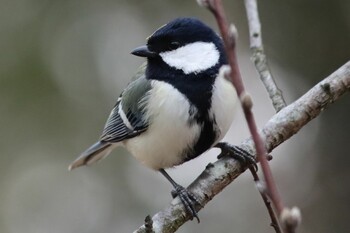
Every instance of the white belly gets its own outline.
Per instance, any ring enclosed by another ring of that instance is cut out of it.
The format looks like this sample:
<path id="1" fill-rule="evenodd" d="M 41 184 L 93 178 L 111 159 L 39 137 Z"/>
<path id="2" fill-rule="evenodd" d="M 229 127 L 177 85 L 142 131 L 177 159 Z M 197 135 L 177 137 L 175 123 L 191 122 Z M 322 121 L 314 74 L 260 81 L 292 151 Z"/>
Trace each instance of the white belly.
<path id="1" fill-rule="evenodd" d="M 152 81 L 152 89 L 149 94 L 149 106 L 146 112 L 146 118 L 149 117 L 153 119 L 147 131 L 138 136 L 125 141 L 124 145 L 137 159 L 150 168 L 157 170 L 161 168 L 168 168 L 182 163 L 184 150 L 194 143 L 198 138 L 201 130 L 199 125 L 195 124 L 189 125 L 188 120 L 190 105 L 187 99 L 176 89 L 167 83 L 159 81 Z"/>
<path id="2" fill-rule="evenodd" d="M 185 149 L 189 148 L 198 140 L 201 129 L 201 126 L 197 124 L 188 125 L 188 120 L 190 105 L 187 99 L 176 89 L 167 83 L 159 81 L 152 81 L 152 89 L 149 95 L 149 107 L 146 113 L 146 117 L 153 119 L 147 131 L 136 137 L 129 139 L 124 142 L 125 147 L 140 161 L 147 166 L 153 169 L 158 170 L 162 168 L 168 168 L 182 163 Z M 215 118 L 216 128 L 219 133 L 218 137 L 213 145 L 224 137 L 228 130 L 232 122 L 237 100 L 236 92 L 231 83 L 225 79 L 218 78 L 215 82 L 213 93 L 212 104 L 210 112 L 211 116 Z"/>

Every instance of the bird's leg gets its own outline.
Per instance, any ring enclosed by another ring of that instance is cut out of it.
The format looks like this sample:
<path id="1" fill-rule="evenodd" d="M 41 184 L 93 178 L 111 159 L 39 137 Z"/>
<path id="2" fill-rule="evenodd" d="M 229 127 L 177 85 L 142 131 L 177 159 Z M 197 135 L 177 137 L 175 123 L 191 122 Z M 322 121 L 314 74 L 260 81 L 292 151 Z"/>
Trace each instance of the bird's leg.
<path id="1" fill-rule="evenodd" d="M 191 216 L 191 220 L 192 220 L 194 216 L 197 220 L 199 224 L 200 221 L 197 212 L 195 208 L 195 205 L 200 205 L 200 204 L 197 198 L 190 192 L 187 189 L 180 185 L 176 183 L 164 169 L 159 169 L 160 173 L 171 183 L 174 188 L 171 192 L 172 197 L 174 198 L 178 196 L 185 207 L 188 213 L 189 212 Z"/>
<path id="2" fill-rule="evenodd" d="M 219 156 L 218 155 L 218 159 L 222 158 L 224 156 L 229 155 L 240 162 L 243 166 L 252 166 L 257 172 L 258 168 L 254 156 L 245 150 L 237 146 L 231 145 L 228 143 L 224 142 L 220 142 L 213 146 L 221 149 L 221 152 Z"/>

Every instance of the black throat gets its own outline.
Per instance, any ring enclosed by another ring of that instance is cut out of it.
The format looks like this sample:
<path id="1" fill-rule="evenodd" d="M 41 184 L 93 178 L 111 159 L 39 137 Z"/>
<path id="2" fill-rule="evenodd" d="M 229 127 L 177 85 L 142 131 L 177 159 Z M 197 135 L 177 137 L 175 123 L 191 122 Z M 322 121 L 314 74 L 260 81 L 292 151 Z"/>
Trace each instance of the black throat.
<path id="1" fill-rule="evenodd" d="M 190 103 L 192 105 L 197 108 L 199 114 L 203 114 L 207 113 L 211 106 L 211 100 L 214 83 L 220 67 L 220 63 L 209 69 L 205 71 L 198 73 L 184 74 L 183 70 L 178 70 L 167 65 L 159 58 L 157 58 L 150 60 L 146 70 L 146 78 L 166 82 L 170 84 L 180 92 L 186 96 Z"/>
<path id="2" fill-rule="evenodd" d="M 166 82 L 170 84 L 180 92 L 186 96 L 192 107 L 189 112 L 191 117 L 188 123 L 190 125 L 195 123 L 201 125 L 201 133 L 195 145 L 184 152 L 184 162 L 192 159 L 200 155 L 211 147 L 218 137 L 220 132 L 215 128 L 216 122 L 209 114 L 210 110 L 214 84 L 220 68 L 223 64 L 226 64 L 226 59 L 221 58 L 217 65 L 200 73 L 184 74 L 182 70 L 177 70 L 168 66 L 160 59 L 157 58 L 150 62 L 145 73 L 147 78 Z M 193 106 L 197 110 L 195 112 Z"/>

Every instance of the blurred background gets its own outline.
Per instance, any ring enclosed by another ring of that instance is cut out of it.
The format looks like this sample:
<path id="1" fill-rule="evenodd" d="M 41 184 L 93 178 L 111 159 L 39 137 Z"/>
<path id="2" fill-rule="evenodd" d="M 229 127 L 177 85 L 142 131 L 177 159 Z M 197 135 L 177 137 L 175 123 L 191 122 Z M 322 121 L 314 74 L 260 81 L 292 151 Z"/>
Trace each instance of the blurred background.
<path id="1" fill-rule="evenodd" d="M 152 215 L 170 203 L 170 184 L 160 175 L 142 166 L 123 149 L 117 149 L 105 160 L 95 165 L 68 172 L 68 165 L 85 149 L 98 139 L 107 117 L 118 96 L 143 59 L 129 55 L 132 49 L 145 43 L 146 37 L 163 24 L 179 16 L 193 16 L 199 18 L 217 30 L 216 24 L 211 14 L 193 1 L 128 0 L 66 0 L 62 1 L 44 0 L 0 0 L 0 233 L 62 233 L 131 232 L 141 225 L 146 215 Z M 303 214 L 303 222 L 299 232 L 349 232 L 350 182 L 350 153 L 348 148 L 350 127 L 350 99 L 348 94 L 333 105 L 291 139 L 273 152 L 272 168 L 285 203 L 289 206 L 299 206 Z M 329 1 L 278 1 L 266 0 L 259 4 L 266 52 L 275 78 L 284 93 L 286 101 L 290 103 L 347 61 L 350 56 L 350 1 L 339 0 Z M 272 232 L 267 212 L 249 174 L 244 174 L 207 205 L 199 214 L 202 223 L 188 222 L 177 232 Z M 255 102 L 254 111 L 258 118 L 258 125 L 262 126 L 274 113 L 267 95 L 250 61 L 250 55 L 246 17 L 243 1 L 223 1 L 231 21 L 236 23 L 239 33 L 239 55 L 244 81 Z M 213 150 L 199 158 L 175 169 L 171 169 L 170 173 L 180 184 L 187 185 L 197 177 L 209 161 L 214 161 L 219 151 Z M 237 144 L 250 134 L 240 112 L 225 140 Z"/>

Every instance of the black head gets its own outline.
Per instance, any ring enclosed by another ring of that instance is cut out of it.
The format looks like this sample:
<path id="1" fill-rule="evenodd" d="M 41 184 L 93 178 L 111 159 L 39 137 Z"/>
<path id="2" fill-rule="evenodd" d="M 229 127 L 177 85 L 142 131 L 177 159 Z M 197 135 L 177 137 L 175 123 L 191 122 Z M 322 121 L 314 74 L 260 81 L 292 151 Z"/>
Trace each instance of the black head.
<path id="1" fill-rule="evenodd" d="M 154 66 L 158 67 L 151 70 L 163 70 L 160 72 L 175 72 L 178 76 L 179 73 L 186 74 L 198 74 L 215 68 L 215 74 L 222 64 L 226 63 L 226 58 L 224 52 L 223 44 L 221 38 L 208 26 L 199 20 L 194 18 L 177 18 L 155 31 L 147 40 L 147 45 L 139 47 L 131 53 L 137 56 L 147 57 L 149 66 Z"/>
<path id="2" fill-rule="evenodd" d="M 221 43 L 221 39 L 217 35 L 212 29 L 199 20 L 194 18 L 177 18 L 160 28 L 152 35 L 148 38 L 147 45 L 151 51 L 154 51 L 159 53 L 172 50 L 190 43 L 201 41 L 202 42 L 206 42 Z"/>

